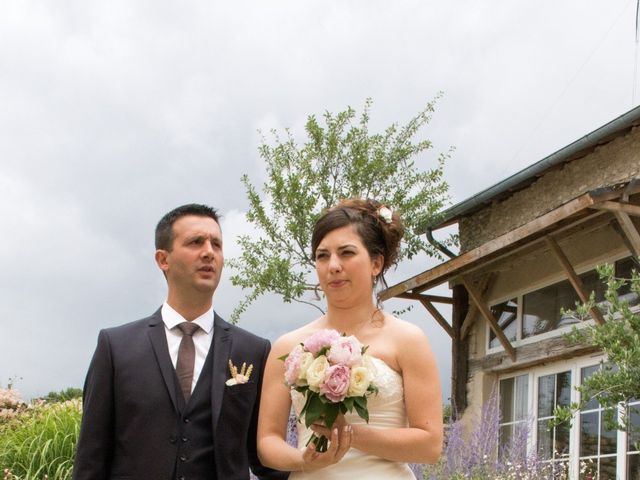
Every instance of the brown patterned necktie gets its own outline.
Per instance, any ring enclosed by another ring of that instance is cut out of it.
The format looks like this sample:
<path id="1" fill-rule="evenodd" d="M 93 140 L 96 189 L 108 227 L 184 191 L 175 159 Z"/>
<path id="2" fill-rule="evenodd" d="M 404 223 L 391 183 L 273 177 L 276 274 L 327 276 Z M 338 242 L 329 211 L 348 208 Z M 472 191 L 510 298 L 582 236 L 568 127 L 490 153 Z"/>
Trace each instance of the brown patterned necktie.
<path id="1" fill-rule="evenodd" d="M 176 367 L 176 372 L 182 392 L 187 403 L 190 400 L 195 360 L 195 347 L 192 336 L 200 328 L 197 324 L 190 322 L 182 322 L 176 326 L 182 331 L 182 338 L 179 347 L 177 362 Z"/>

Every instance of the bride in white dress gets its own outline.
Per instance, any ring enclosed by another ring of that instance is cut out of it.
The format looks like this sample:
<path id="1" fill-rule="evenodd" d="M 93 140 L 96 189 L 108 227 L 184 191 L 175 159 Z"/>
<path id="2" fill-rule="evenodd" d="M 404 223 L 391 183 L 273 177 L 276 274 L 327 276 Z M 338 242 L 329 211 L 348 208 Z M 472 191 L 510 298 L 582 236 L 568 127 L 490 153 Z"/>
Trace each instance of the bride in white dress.
<path id="1" fill-rule="evenodd" d="M 376 283 L 384 281 L 383 274 L 396 261 L 403 229 L 397 214 L 373 200 L 351 199 L 341 202 L 323 215 L 315 225 L 312 240 L 312 252 L 320 286 L 327 300 L 327 312 L 316 320 L 283 336 L 274 343 L 264 372 L 257 440 L 258 454 L 264 466 L 291 472 L 290 480 L 336 479 L 411 480 L 415 478 L 406 463 L 435 463 L 440 455 L 442 444 L 441 390 L 435 361 L 426 337 L 418 327 L 379 310 L 373 294 Z M 289 389 L 284 382 L 284 363 L 278 359 L 320 329 L 331 329 L 356 337 L 368 350 L 376 368 L 375 383 L 380 392 L 368 398 L 369 424 L 354 413 L 338 417 L 332 431 L 317 423 L 307 430 L 302 423 L 298 424 L 298 449 L 285 442 L 288 417 L 292 405 L 298 415 L 304 403 L 302 395 Z M 312 443 L 306 444 L 313 431 L 330 439 L 328 451 L 322 453 L 316 452 Z"/>

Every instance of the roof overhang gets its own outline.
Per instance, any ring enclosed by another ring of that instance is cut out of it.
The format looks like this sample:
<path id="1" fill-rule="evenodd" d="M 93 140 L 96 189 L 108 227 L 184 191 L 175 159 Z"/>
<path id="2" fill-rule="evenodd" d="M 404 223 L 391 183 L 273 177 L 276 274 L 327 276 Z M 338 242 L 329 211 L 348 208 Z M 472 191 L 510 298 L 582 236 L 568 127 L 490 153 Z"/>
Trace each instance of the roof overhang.
<path id="1" fill-rule="evenodd" d="M 469 274 L 495 260 L 514 253 L 519 249 L 531 246 L 534 242 L 543 242 L 550 232 L 557 234 L 575 227 L 584 222 L 595 218 L 609 211 L 613 212 L 622 208 L 640 209 L 632 204 L 621 208 L 622 204 L 611 201 L 621 198 L 626 199 L 631 195 L 640 193 L 640 181 L 634 180 L 626 183 L 603 188 L 586 193 L 531 221 L 433 268 L 392 286 L 380 293 L 380 299 L 385 300 L 393 297 L 414 298 L 420 293 L 440 285 L 457 277 Z"/>

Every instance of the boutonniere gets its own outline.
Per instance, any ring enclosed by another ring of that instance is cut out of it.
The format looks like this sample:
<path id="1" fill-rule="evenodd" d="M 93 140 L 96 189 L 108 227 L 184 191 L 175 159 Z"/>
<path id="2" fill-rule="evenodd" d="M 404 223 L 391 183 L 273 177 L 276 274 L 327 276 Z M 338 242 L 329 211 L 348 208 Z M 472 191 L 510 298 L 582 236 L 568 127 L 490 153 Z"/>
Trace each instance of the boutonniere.
<path id="1" fill-rule="evenodd" d="M 253 370 L 253 364 L 251 364 L 247 367 L 246 361 L 245 363 L 244 361 L 241 368 L 239 372 L 238 369 L 233 363 L 230 358 L 228 364 L 231 377 L 226 381 L 226 385 L 231 386 L 239 384 L 244 384 L 248 382 L 250 377 Z"/>

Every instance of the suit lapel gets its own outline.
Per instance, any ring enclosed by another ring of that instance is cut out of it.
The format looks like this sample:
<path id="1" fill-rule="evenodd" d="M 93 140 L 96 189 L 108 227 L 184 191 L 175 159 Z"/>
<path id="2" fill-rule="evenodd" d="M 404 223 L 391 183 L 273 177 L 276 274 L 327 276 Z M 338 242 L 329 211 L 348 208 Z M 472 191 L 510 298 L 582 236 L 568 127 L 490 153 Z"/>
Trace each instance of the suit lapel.
<path id="1" fill-rule="evenodd" d="M 153 348 L 156 360 L 158 364 L 168 392 L 176 412 L 180 411 L 179 410 L 176 397 L 176 393 L 174 379 L 174 370 L 169 353 L 164 325 L 161 314 L 161 309 L 159 309 L 150 317 L 148 335 Z"/>
<path id="2" fill-rule="evenodd" d="M 230 326 L 214 312 L 214 331 L 212 349 L 213 347 L 212 384 L 211 398 L 212 406 L 212 418 L 214 433 L 216 430 L 222 404 L 226 380 L 229 378 L 228 369 L 228 364 L 232 343 L 232 335 L 230 331 Z"/>

